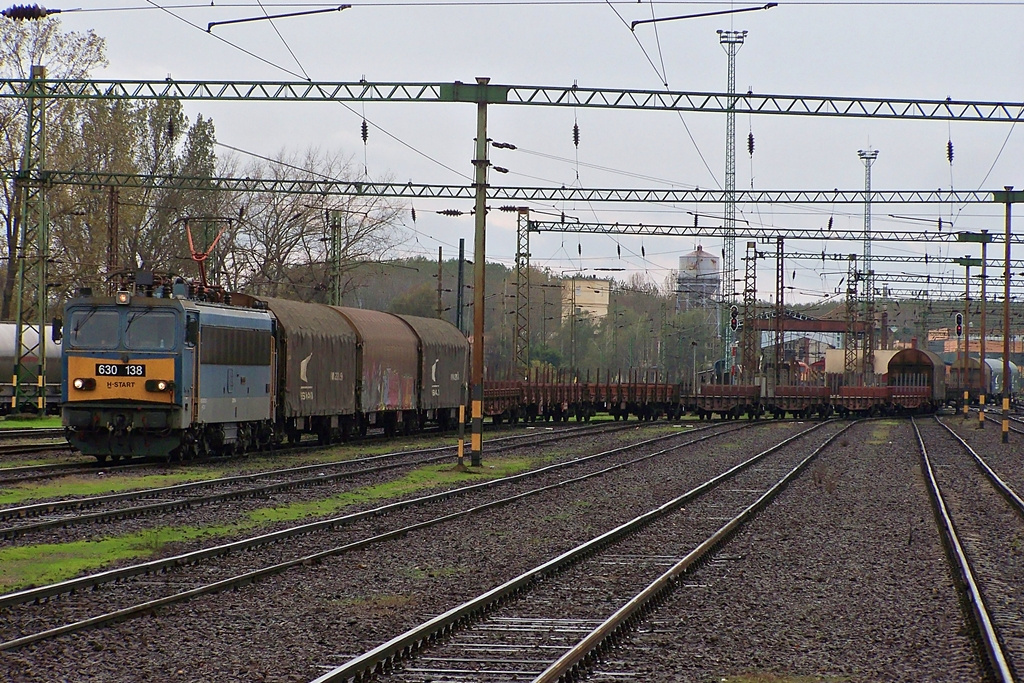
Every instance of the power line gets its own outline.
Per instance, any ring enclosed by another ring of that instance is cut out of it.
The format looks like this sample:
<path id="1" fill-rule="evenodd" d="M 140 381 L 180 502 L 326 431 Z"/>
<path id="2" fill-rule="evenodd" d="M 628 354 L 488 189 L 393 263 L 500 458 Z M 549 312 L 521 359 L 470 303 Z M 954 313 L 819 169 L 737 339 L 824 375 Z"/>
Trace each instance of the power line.
<path id="1" fill-rule="evenodd" d="M 147 3 L 198 30 L 264 63 L 308 82 L 312 82 L 299 61 L 285 41 L 285 45 L 303 71 L 302 76 L 286 68 L 268 60 L 254 53 L 211 32 L 158 4 L 153 0 L 146 0 Z M 423 152 L 375 123 L 368 121 L 369 125 L 415 153 L 469 181 L 469 176 L 458 171 Z M 354 115 L 361 116 L 353 108 L 342 102 L 337 103 Z M 265 6 L 261 4 L 260 6 L 266 11 Z M 283 42 L 283 36 L 278 32 Z"/>
<path id="2" fill-rule="evenodd" d="M 264 18 L 268 20 L 277 35 L 302 72 L 307 81 L 311 81 L 306 70 L 305 69 L 289 44 L 281 33 L 273 19 L 261 2 L 261 0 L 256 0 L 264 14 Z M 212 25 L 208 25 L 208 31 Z"/>
<path id="3" fill-rule="evenodd" d="M 635 0 L 429 0 L 417 1 L 409 0 L 401 2 L 360 2 L 353 6 L 390 8 L 401 7 L 505 7 L 509 6 L 526 7 L 565 7 L 607 5 L 636 6 Z M 788 0 L 785 4 L 789 7 L 806 6 L 833 7 L 840 8 L 849 6 L 874 7 L 977 7 L 1014 8 L 1024 6 L 1024 0 L 997 1 L 954 0 L 950 1 L 934 0 L 846 0 L 842 2 L 825 0 Z M 732 6 L 732 1 L 649 0 L 651 4 L 663 6 Z M 76 13 L 146 11 L 154 8 L 142 6 L 77 8 L 62 10 L 62 13 Z M 263 3 L 265 7 L 336 7 L 337 3 L 307 3 L 298 4 L 280 3 Z M 165 5 L 169 9 L 210 9 L 210 3 Z M 219 3 L 216 8 L 251 8 L 253 3 Z"/>

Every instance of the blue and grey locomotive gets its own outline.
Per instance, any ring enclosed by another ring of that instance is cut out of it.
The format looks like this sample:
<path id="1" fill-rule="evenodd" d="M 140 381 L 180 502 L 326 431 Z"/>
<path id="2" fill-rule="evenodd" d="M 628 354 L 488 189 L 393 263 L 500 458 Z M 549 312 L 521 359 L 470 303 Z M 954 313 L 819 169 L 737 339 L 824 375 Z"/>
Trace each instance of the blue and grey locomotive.
<path id="1" fill-rule="evenodd" d="M 87 455 L 116 460 L 128 455 L 174 456 L 187 458 L 207 450 L 242 449 L 268 443 L 272 435 L 273 405 L 273 320 L 268 312 L 189 298 L 189 285 L 182 281 L 172 284 L 141 277 L 133 290 L 120 290 L 113 297 L 93 296 L 87 289 L 65 305 L 62 393 L 63 421 L 70 443 Z"/>

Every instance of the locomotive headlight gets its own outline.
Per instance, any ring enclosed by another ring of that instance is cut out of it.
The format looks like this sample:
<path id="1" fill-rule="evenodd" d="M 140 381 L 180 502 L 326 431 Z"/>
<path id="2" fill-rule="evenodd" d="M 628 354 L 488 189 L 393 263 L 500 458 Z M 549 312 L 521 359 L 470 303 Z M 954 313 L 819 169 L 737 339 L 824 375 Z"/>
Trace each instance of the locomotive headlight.
<path id="1" fill-rule="evenodd" d="M 145 386 L 146 390 L 152 392 L 164 392 L 174 388 L 174 382 L 167 380 L 159 380 L 153 379 L 146 381 Z"/>
<path id="2" fill-rule="evenodd" d="M 94 378 L 75 378 L 72 383 L 74 389 L 82 391 L 90 391 L 95 389 L 96 383 Z"/>

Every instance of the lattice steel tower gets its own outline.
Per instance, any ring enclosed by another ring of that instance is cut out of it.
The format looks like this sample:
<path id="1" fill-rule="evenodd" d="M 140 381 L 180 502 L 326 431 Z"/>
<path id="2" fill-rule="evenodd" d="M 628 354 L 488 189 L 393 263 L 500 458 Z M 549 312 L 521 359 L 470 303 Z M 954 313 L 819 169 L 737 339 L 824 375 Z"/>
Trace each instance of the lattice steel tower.
<path id="1" fill-rule="evenodd" d="M 874 338 L 875 314 L 875 307 L 873 273 L 871 257 L 871 168 L 878 154 L 878 150 L 858 150 L 858 155 L 865 165 L 864 220 L 863 261 L 864 301 L 865 321 L 866 327 L 863 340 L 864 344 L 863 348 L 864 376 L 867 384 L 874 384 L 874 358 L 875 342 Z"/>
<path id="2" fill-rule="evenodd" d="M 727 109 L 725 194 L 725 232 L 723 248 L 723 307 L 728 308 L 734 303 L 736 290 L 735 219 L 735 114 L 736 99 L 733 95 L 735 91 L 735 57 L 744 42 L 747 31 L 728 31 L 718 30 L 720 42 L 728 56 Z M 733 359 L 731 352 L 733 340 L 733 332 L 727 324 L 723 332 L 726 369 L 731 370 Z"/>

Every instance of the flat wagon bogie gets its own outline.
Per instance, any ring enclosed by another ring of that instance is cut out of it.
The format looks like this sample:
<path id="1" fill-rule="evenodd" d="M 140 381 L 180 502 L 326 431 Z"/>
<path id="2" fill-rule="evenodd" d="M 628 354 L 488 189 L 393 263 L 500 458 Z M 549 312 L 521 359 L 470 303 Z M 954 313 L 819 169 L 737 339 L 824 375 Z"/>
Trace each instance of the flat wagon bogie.
<path id="1" fill-rule="evenodd" d="M 834 410 L 842 416 L 853 414 L 875 416 L 884 414 L 890 411 L 892 391 L 888 386 L 841 386 L 837 394 L 832 395 L 832 402 Z"/>
<path id="2" fill-rule="evenodd" d="M 698 417 L 702 419 L 709 419 L 713 414 L 717 414 L 727 419 L 737 419 L 744 414 L 751 418 L 759 418 L 763 411 L 760 404 L 761 396 L 761 387 L 757 385 L 743 385 L 705 384 L 700 386 L 695 402 L 697 410 Z"/>
<path id="3" fill-rule="evenodd" d="M 778 418 L 785 417 L 787 413 L 799 418 L 807 418 L 817 415 L 823 417 L 830 415 L 832 411 L 829 388 L 822 386 L 778 385 L 771 391 L 771 395 L 763 399 L 764 406 L 766 411 L 774 414 Z"/>

